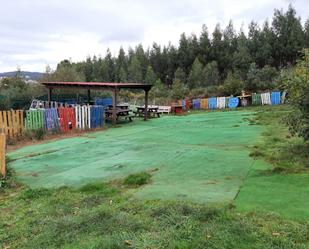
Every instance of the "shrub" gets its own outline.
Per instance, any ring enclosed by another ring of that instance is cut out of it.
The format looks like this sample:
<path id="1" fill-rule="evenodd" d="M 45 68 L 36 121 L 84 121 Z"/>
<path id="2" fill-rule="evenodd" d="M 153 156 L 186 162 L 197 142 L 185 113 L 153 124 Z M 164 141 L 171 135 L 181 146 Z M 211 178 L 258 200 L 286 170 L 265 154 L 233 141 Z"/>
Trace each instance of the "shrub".
<path id="1" fill-rule="evenodd" d="M 123 182 L 125 185 L 132 186 L 139 186 L 144 185 L 148 183 L 151 177 L 152 176 L 148 173 L 146 172 L 142 172 L 140 173 L 132 174 L 126 177 Z"/>

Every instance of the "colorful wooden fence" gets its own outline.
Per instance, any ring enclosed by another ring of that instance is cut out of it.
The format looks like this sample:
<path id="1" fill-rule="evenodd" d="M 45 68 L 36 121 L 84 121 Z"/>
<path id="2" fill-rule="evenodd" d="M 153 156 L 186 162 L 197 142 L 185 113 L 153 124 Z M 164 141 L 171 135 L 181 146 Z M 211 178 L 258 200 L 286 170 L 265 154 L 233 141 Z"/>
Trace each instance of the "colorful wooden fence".
<path id="1" fill-rule="evenodd" d="M 6 147 L 6 135 L 4 133 L 0 133 L 0 174 L 3 176 L 7 175 L 6 174 L 6 159 L 5 161 L 6 153 L 5 154 Z"/>
<path id="2" fill-rule="evenodd" d="M 16 110 L 14 111 L 0 111 L 0 133 L 4 133 L 9 138 L 14 138 L 19 136 L 22 135 L 24 127 L 24 119 L 23 115 L 24 115 L 22 110 Z"/>

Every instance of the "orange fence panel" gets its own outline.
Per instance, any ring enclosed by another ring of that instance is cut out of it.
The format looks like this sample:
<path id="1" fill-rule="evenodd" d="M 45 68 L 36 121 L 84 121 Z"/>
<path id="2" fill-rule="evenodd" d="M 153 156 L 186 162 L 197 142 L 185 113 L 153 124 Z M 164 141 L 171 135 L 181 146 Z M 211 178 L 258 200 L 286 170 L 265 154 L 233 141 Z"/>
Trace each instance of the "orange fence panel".
<path id="1" fill-rule="evenodd" d="M 22 135 L 24 128 L 24 123 L 23 118 L 24 120 L 24 114 L 22 110 L 14 110 L 10 111 L 0 111 L 0 132 L 5 134 L 8 138 L 14 138 L 18 136 Z"/>

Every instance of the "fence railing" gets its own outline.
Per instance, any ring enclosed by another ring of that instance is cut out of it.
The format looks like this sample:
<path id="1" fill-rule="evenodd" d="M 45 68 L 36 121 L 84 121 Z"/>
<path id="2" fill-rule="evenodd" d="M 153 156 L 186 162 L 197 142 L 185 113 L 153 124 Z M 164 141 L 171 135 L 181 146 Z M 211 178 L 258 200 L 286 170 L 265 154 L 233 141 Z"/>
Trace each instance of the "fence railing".
<path id="1" fill-rule="evenodd" d="M 22 135 L 24 128 L 24 112 L 21 110 L 15 110 L 13 111 L 0 111 L 0 133 L 4 133 L 8 138 L 14 138 L 19 136 Z"/>

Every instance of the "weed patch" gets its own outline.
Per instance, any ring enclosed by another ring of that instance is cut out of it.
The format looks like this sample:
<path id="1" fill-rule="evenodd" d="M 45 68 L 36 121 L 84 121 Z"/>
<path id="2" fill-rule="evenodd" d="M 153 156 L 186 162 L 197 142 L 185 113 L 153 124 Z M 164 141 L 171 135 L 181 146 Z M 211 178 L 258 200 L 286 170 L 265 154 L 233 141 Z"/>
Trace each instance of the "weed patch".
<path id="1" fill-rule="evenodd" d="M 134 187 L 135 186 L 141 186 L 146 184 L 149 183 L 151 176 L 149 173 L 145 172 L 141 172 L 141 173 L 132 174 L 126 177 L 123 182 L 124 184 L 125 185 Z"/>

